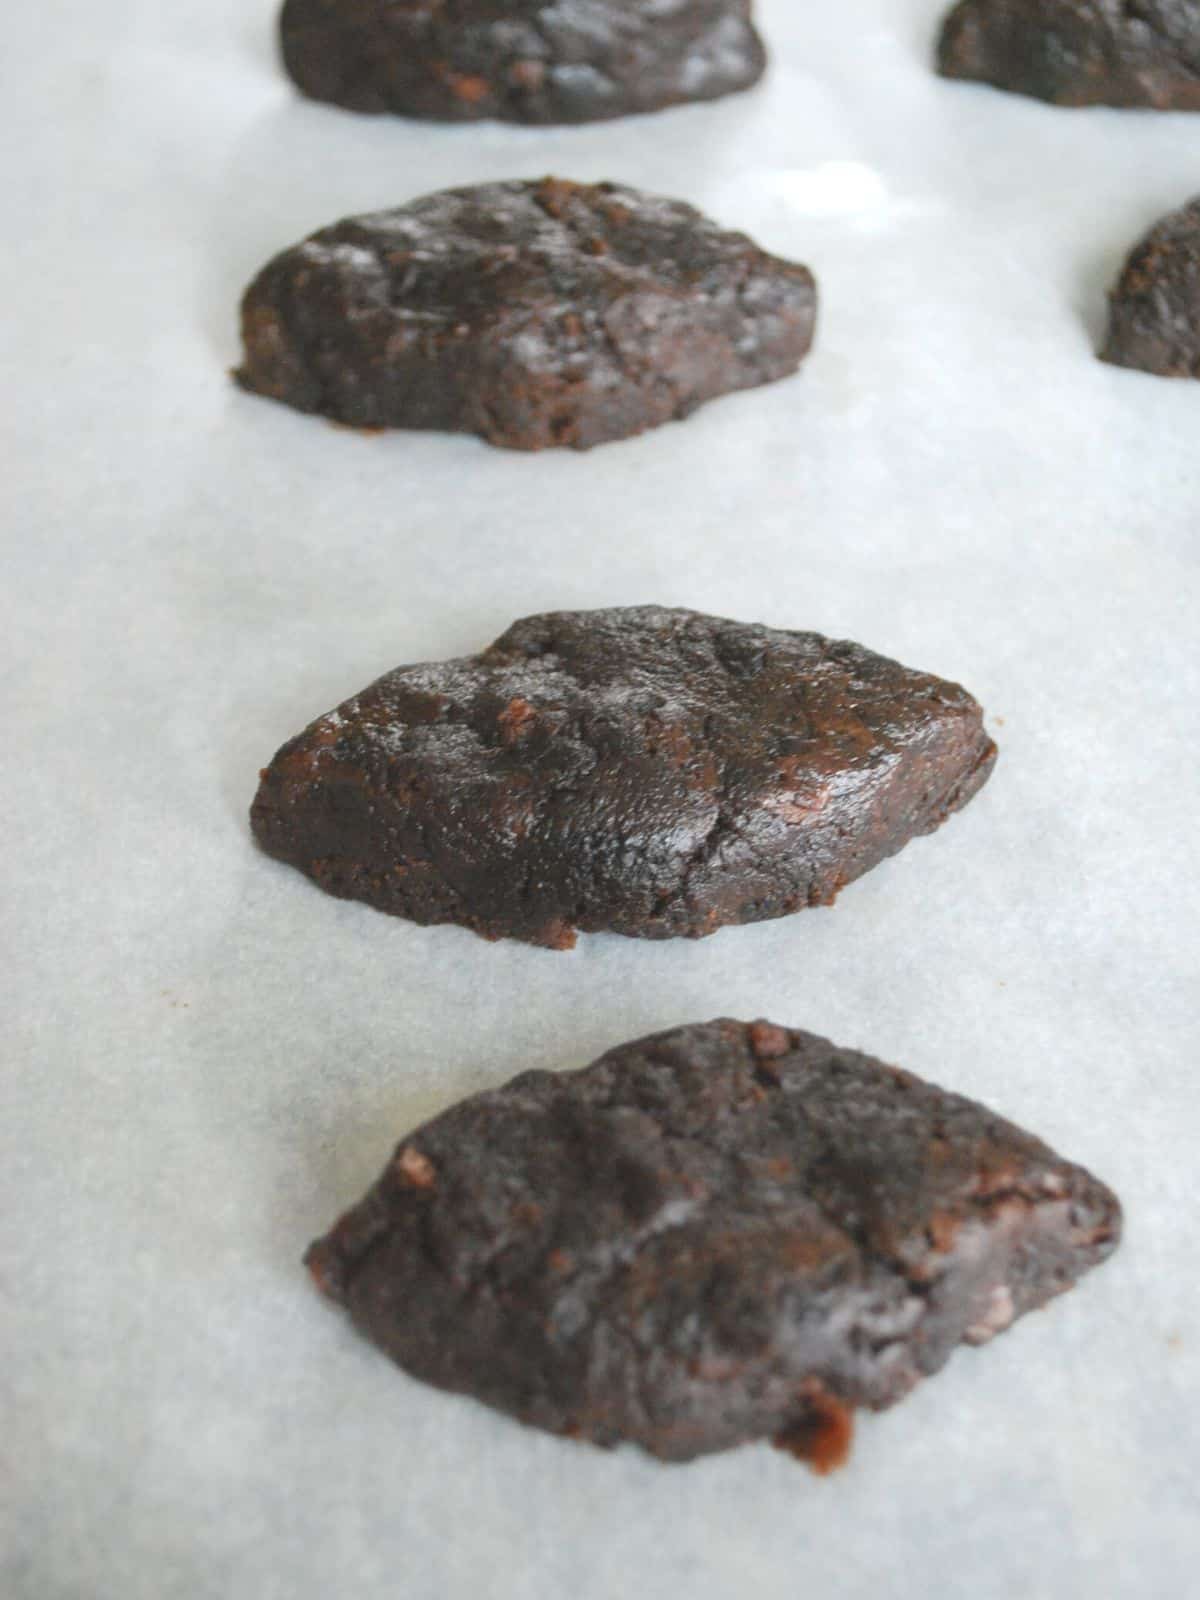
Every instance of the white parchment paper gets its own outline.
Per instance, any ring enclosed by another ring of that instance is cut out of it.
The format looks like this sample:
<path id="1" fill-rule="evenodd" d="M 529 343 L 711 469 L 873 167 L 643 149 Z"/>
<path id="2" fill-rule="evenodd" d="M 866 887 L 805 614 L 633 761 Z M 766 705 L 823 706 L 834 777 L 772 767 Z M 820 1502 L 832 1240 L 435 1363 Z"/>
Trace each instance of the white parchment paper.
<path id="1" fill-rule="evenodd" d="M 759 1 L 775 64 L 761 92 L 664 116 L 578 130 L 454 129 L 358 118 L 299 101 L 275 65 L 270 0 L 40 0 L 6 15 L 3 98 L 3 589 L 5 1053 L 0 1124 L 0 1593 L 9 1600 L 585 1600 L 816 1596 L 1022 1600 L 1189 1595 L 1200 1556 L 1196 946 L 1200 387 L 1116 371 L 1093 360 L 1107 286 L 1135 235 L 1200 188 L 1200 118 L 1055 110 L 935 79 L 928 66 L 939 0 Z M 762 1447 L 675 1469 L 545 1438 L 393 1370 L 313 1290 L 298 1259 L 418 1119 L 526 1067 L 575 1067 L 623 1038 L 717 1014 L 772 1017 L 829 1034 L 994 1104 L 1112 1182 L 1129 1210 L 1123 1251 L 1077 1291 L 861 1428 L 852 1464 L 826 1482 Z M 528 611 L 655 600 L 842 635 L 966 683 L 984 702 L 1003 753 L 993 781 L 965 813 L 847 891 L 837 908 L 684 944 L 588 939 L 570 956 L 417 928 L 332 899 L 254 851 L 245 820 L 258 769 L 287 736 L 394 664 L 475 650 Z M 524 458 L 451 436 L 362 438 L 238 393 L 230 383 L 238 293 L 266 256 L 328 221 L 457 182 L 545 174 L 622 180 L 689 199 L 817 270 L 824 295 L 819 347 L 797 380 L 714 404 L 686 424 L 591 453 Z"/>

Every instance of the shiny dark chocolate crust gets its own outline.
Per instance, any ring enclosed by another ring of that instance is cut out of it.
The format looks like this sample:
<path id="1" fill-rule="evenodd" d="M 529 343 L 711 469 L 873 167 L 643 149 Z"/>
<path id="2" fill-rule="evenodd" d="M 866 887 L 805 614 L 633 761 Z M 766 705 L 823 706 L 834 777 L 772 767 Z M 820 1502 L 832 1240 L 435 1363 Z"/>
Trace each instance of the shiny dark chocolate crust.
<path id="1" fill-rule="evenodd" d="M 573 945 L 577 929 L 651 938 L 708 935 L 724 925 L 761 920 L 832 902 L 842 887 L 965 804 L 988 777 L 996 754 L 977 703 L 960 686 L 908 669 L 853 644 L 662 607 L 645 606 L 524 618 L 479 656 L 394 670 L 284 746 L 264 773 L 252 811 L 253 830 L 265 851 L 298 867 L 329 891 L 423 923 L 457 922 L 489 938 L 510 937 L 560 949 Z"/>
<path id="2" fill-rule="evenodd" d="M 1200 196 L 1159 222 L 1133 250 L 1110 297 L 1109 329 L 1101 357 L 1108 362 L 1164 376 L 1200 378 Z"/>
<path id="3" fill-rule="evenodd" d="M 1102 105 L 1184 111 L 1200 111 L 1200 7 L 1195 0 L 963 0 L 948 16 L 940 41 L 938 67 L 944 76 L 981 81 L 1063 106 Z"/>
<path id="4" fill-rule="evenodd" d="M 742 234 L 723 231 L 688 205 L 612 184 L 586 185 L 548 179 L 440 192 L 394 210 L 340 222 L 275 258 L 252 283 L 242 303 L 242 387 L 352 426 L 434 429 L 476 433 L 493 444 L 531 451 L 555 445 L 586 449 L 686 416 L 717 395 L 770 382 L 794 372 L 812 343 L 816 312 L 816 286 L 807 268 L 767 255 Z"/>
<path id="5" fill-rule="evenodd" d="M 751 21 L 750 0 L 286 0 L 280 22 L 284 64 L 304 94 L 357 111 L 451 121 L 491 118 L 534 124 L 589 122 L 715 98 L 753 86 L 764 72 L 765 52 Z"/>
<path id="6" fill-rule="evenodd" d="M 318 1283 L 387 1354 L 418 1379 L 473 1396 L 526 1423 L 607 1446 L 630 1440 L 663 1459 L 679 1460 L 767 1438 L 829 1470 L 847 1453 L 854 1408 L 885 1409 L 944 1364 L 959 1343 L 980 1344 L 1069 1287 L 1117 1246 L 1121 1208 L 1104 1184 L 984 1107 L 821 1038 L 769 1024 L 720 1021 L 678 1028 L 613 1050 L 582 1072 L 526 1072 L 501 1089 L 469 1098 L 408 1136 L 373 1189 L 305 1257 Z"/>

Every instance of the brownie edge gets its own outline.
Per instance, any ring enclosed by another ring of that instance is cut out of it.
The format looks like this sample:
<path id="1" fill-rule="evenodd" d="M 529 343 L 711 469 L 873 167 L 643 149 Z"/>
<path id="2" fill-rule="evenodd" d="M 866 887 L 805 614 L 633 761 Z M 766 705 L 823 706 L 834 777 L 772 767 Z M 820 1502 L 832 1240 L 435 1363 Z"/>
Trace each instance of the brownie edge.
<path id="1" fill-rule="evenodd" d="M 747 0 L 691 0 L 666 6 L 659 0 L 456 0 L 452 6 L 356 0 L 286 0 L 279 21 L 284 68 L 305 95 L 351 110 L 454 122 L 491 119 L 530 124 L 583 123 L 660 110 L 683 103 L 707 101 L 752 87 L 762 76 L 767 58 Z"/>
<path id="2" fill-rule="evenodd" d="M 1106 106 L 1167 111 L 1200 111 L 1200 7 L 1191 0 L 962 0 L 947 15 L 938 45 L 938 70 L 943 76 L 980 82 L 1064 107 Z"/>
<path id="3" fill-rule="evenodd" d="M 406 1137 L 374 1187 L 305 1257 L 316 1282 L 384 1352 L 416 1378 L 473 1397 L 528 1424 L 607 1447 L 631 1441 L 664 1460 L 681 1461 L 755 1440 L 770 1440 L 826 1471 L 845 1459 L 856 1409 L 885 1410 L 945 1364 L 958 1344 L 982 1344 L 1068 1288 L 1115 1249 L 1122 1228 L 1119 1201 L 1097 1178 L 983 1106 L 801 1030 L 724 1019 L 670 1030 L 614 1049 L 580 1072 L 525 1072 L 501 1089 L 468 1098 Z"/>
<path id="4" fill-rule="evenodd" d="M 1200 378 L 1200 196 L 1161 220 L 1133 249 L 1110 295 L 1108 332 L 1101 356 L 1106 362 L 1169 377 Z"/>
<path id="5" fill-rule="evenodd" d="M 743 234 L 722 229 L 689 205 L 613 183 L 584 184 L 548 177 L 538 182 L 498 182 L 436 193 L 391 210 L 345 220 L 318 232 L 268 263 L 245 292 L 241 314 L 244 360 L 235 378 L 246 390 L 357 429 L 421 429 L 475 434 L 497 447 L 533 451 L 557 446 L 585 450 L 685 418 L 718 396 L 771 383 L 795 373 L 813 343 L 817 302 L 816 283 L 807 267 L 768 254 Z"/>
<path id="6" fill-rule="evenodd" d="M 263 850 L 303 871 L 326 891 L 423 924 L 455 922 L 489 939 L 512 938 L 554 949 L 571 948 L 578 932 L 609 932 L 637 938 L 704 937 L 726 926 L 765 920 L 832 903 L 844 887 L 963 807 L 986 781 L 997 755 L 977 703 L 961 686 L 902 666 L 856 644 L 658 605 L 528 616 L 475 657 L 397 668 L 287 742 L 263 772 L 250 823 Z"/>

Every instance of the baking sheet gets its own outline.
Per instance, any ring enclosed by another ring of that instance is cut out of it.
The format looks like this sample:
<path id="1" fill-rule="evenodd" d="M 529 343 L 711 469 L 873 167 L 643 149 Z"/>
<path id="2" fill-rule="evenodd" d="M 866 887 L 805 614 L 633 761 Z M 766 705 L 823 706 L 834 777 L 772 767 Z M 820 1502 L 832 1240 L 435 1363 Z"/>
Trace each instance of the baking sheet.
<path id="1" fill-rule="evenodd" d="M 0 1592 L 12 1600 L 256 1600 L 405 1595 L 523 1600 L 755 1596 L 1133 1597 L 1187 1594 L 1200 1553 L 1196 1249 L 1196 734 L 1200 387 L 1118 372 L 1092 360 L 1106 286 L 1135 235 L 1200 186 L 1200 118 L 1053 110 L 936 80 L 928 66 L 938 0 L 759 1 L 775 67 L 761 92 L 660 117 L 579 130 L 451 129 L 360 118 L 300 102 L 275 68 L 271 3 L 44 0 L 6 17 L 3 296 L 5 576 L 5 1057 L 0 1169 Z M 1109 1179 L 1129 1209 L 1125 1248 L 1077 1292 L 949 1369 L 889 1415 L 862 1421 L 852 1464 L 828 1482 L 759 1447 L 674 1470 L 545 1438 L 395 1372 L 314 1294 L 298 1258 L 419 1118 L 525 1067 L 571 1067 L 640 1032 L 719 1014 L 771 1016 L 867 1049 L 993 1104 Z M 475 650 L 526 612 L 655 600 L 843 635 L 965 683 L 984 701 L 1003 753 L 993 781 L 965 813 L 847 891 L 838 907 L 688 945 L 589 938 L 570 956 L 417 928 L 329 898 L 253 850 L 245 820 L 259 765 L 308 720 L 396 663 Z M 230 384 L 237 294 L 264 257 L 333 218 L 454 183 L 549 172 L 676 193 L 818 271 L 824 296 L 819 346 L 799 379 L 714 404 L 686 424 L 592 453 L 525 458 L 452 436 L 359 437 L 240 394 Z"/>

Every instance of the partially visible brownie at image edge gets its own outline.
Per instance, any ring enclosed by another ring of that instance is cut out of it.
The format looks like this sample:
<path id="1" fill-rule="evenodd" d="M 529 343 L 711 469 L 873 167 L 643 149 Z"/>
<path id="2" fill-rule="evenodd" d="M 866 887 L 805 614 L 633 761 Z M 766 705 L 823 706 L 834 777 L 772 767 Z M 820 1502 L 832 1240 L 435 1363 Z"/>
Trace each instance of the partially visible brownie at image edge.
<path id="1" fill-rule="evenodd" d="M 715 396 L 772 382 L 795 372 L 812 344 L 816 315 L 816 284 L 807 268 L 765 253 L 743 234 L 721 229 L 689 205 L 610 183 L 590 185 L 549 179 L 492 183 L 437 193 L 392 210 L 343 221 L 318 233 L 272 260 L 249 287 L 241 307 L 244 360 L 237 379 L 247 390 L 358 428 L 433 429 L 477 434 L 492 444 L 525 451 L 558 446 L 586 449 L 686 417 Z"/>
<path id="2" fill-rule="evenodd" d="M 1101 355 L 1105 361 L 1163 376 L 1200 378 L 1200 196 L 1162 220 L 1133 249 L 1110 296 L 1108 333 Z"/>
<path id="3" fill-rule="evenodd" d="M 527 1071 L 502 1088 L 466 1099 L 405 1138 L 374 1187 L 305 1257 L 317 1283 L 382 1350 L 417 1379 L 472 1396 L 530 1425 L 606 1447 L 630 1441 L 671 1462 L 767 1438 L 826 1472 L 847 1456 L 856 1408 L 887 1409 L 944 1365 L 959 1344 L 981 1345 L 1065 1290 L 1117 1247 L 1121 1206 L 1101 1181 L 985 1107 L 814 1035 L 764 1022 L 720 1021 L 681 1027 L 616 1048 L 580 1072 Z"/>
<path id="4" fill-rule="evenodd" d="M 709 100 L 751 87 L 762 77 L 766 54 L 751 19 L 750 0 L 286 0 L 279 20 L 283 58 L 288 73 L 305 95 L 352 110 L 446 121 L 496 119 L 535 124 L 580 123 L 663 109 L 677 104 Z"/>
<path id="5" fill-rule="evenodd" d="M 1164 110 L 1200 111 L 1200 6 L 1193 0 L 964 0 L 948 14 L 938 46 L 938 68 L 946 76 L 977 81 L 1067 107 L 1095 105 Z"/>
<path id="6" fill-rule="evenodd" d="M 397 668 L 284 745 L 263 773 L 250 818 L 260 845 L 331 892 L 424 924 L 456 922 L 490 939 L 513 938 L 556 949 L 570 948 L 580 930 L 647 938 L 692 937 L 833 902 L 842 888 L 965 805 L 988 778 L 997 754 L 976 701 L 961 687 L 842 641 L 664 607 L 645 606 L 525 617 L 478 656 Z"/>

